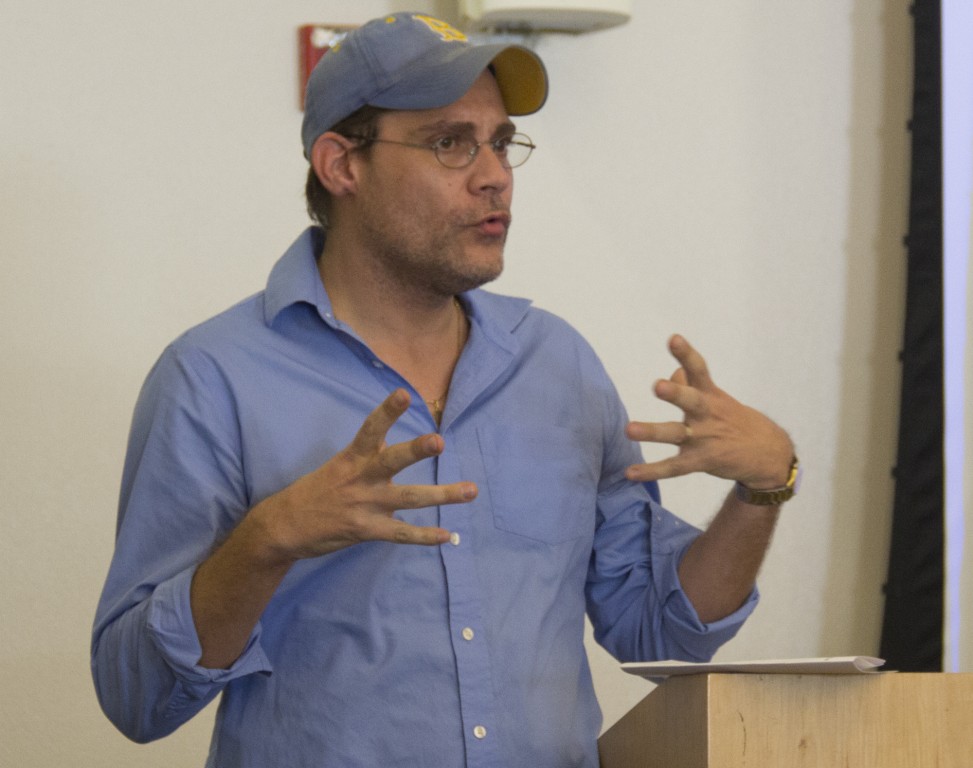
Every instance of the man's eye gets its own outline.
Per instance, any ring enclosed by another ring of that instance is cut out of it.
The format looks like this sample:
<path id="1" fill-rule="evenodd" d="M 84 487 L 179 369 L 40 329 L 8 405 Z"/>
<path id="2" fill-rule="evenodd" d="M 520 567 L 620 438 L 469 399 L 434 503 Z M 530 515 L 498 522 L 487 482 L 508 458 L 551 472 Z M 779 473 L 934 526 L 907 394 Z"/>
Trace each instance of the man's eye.
<path id="1" fill-rule="evenodd" d="M 499 138 L 493 141 L 493 147 L 495 151 L 501 152 L 506 151 L 509 146 L 513 141 L 512 137 L 505 137 Z"/>
<path id="2" fill-rule="evenodd" d="M 454 152 L 459 148 L 460 144 L 459 140 L 454 136 L 446 136 L 438 139 L 432 144 L 437 151 Z"/>

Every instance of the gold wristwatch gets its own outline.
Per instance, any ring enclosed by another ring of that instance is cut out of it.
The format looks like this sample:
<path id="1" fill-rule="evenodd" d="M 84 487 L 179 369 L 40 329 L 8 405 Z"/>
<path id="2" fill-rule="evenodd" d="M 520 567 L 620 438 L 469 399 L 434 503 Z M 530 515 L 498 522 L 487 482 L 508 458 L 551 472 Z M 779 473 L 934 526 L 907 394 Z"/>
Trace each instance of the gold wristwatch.
<path id="1" fill-rule="evenodd" d="M 749 504 L 763 506 L 780 505 L 793 497 L 798 491 L 802 475 L 802 470 L 798 458 L 794 456 L 791 464 L 787 481 L 783 487 L 763 490 L 752 489 L 739 482 L 735 483 L 735 492 L 738 499 Z"/>

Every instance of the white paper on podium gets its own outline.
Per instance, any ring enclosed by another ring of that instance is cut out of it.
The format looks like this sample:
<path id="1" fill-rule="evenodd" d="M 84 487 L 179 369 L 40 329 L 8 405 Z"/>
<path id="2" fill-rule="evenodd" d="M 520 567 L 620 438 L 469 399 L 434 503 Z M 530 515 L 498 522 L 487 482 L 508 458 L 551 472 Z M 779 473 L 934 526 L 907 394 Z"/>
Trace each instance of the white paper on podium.
<path id="1" fill-rule="evenodd" d="M 712 663 L 696 663 L 670 660 L 655 662 L 640 662 L 622 663 L 622 669 L 631 674 L 649 678 L 664 678 L 670 676 L 715 673 L 800 674 L 861 674 L 874 673 L 885 663 L 884 659 L 864 656 L 834 657 L 764 660 Z"/>

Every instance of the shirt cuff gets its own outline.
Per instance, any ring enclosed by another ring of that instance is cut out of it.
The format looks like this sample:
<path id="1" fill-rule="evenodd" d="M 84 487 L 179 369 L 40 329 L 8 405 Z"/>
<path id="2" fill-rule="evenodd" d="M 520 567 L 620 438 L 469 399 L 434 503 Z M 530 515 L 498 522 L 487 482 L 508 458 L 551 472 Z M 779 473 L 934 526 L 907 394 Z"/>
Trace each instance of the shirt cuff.
<path id="1" fill-rule="evenodd" d="M 192 616 L 190 597 L 190 587 L 196 567 L 185 570 L 169 580 L 157 586 L 151 597 L 147 622 L 150 636 L 159 653 L 170 667 L 176 677 L 190 684 L 224 684 L 233 679 L 255 673 L 272 673 L 273 668 L 260 643 L 261 626 L 259 622 L 251 634 L 243 652 L 237 660 L 228 669 L 209 669 L 198 664 L 202 651 Z"/>
<path id="2" fill-rule="evenodd" d="M 665 601 L 665 610 L 667 631 L 678 646 L 685 649 L 693 649 L 693 661 L 709 661 L 719 648 L 735 636 L 746 620 L 754 611 L 759 600 L 759 590 L 754 586 L 744 603 L 735 611 L 716 621 L 705 623 L 701 621 L 695 608 L 681 587 L 678 576 L 678 564 L 686 548 L 668 557 L 665 564 L 666 576 L 664 582 L 670 586 Z"/>

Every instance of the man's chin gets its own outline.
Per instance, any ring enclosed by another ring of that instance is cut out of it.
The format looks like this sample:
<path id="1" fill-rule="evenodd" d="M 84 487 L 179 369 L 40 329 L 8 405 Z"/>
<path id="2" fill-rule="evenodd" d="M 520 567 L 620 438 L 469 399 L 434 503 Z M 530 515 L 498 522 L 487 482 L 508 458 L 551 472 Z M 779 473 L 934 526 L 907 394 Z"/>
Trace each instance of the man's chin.
<path id="1" fill-rule="evenodd" d="M 451 289 L 446 292 L 453 295 L 476 289 L 499 278 L 502 272 L 503 265 L 502 262 L 494 268 L 471 271 L 461 275 L 459 274 L 454 275 L 452 281 L 453 285 Z"/>
<path id="2" fill-rule="evenodd" d="M 465 255 L 464 262 L 460 268 L 454 271 L 450 277 L 461 289 L 453 291 L 454 294 L 474 289 L 498 279 L 504 268 L 504 257 L 502 244 L 475 249 Z"/>

